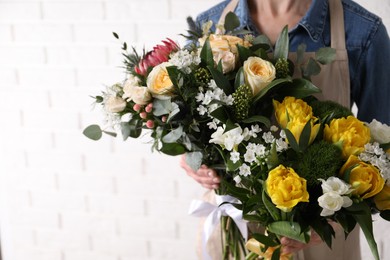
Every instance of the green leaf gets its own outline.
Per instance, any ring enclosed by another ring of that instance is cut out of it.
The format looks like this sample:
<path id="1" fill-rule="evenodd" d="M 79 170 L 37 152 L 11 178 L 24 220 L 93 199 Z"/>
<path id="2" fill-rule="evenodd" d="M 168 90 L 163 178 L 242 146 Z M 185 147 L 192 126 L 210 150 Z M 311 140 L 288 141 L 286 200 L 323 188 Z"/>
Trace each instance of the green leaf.
<path id="1" fill-rule="evenodd" d="M 297 141 L 292 133 L 289 129 L 284 129 L 287 139 L 292 149 L 297 152 L 300 152 L 300 148 Z"/>
<path id="2" fill-rule="evenodd" d="M 254 98 L 254 103 L 255 103 L 260 100 L 263 96 L 267 94 L 268 92 L 269 91 L 276 86 L 279 86 L 277 85 L 289 82 L 292 82 L 292 79 L 290 78 L 280 78 L 282 79 L 278 79 L 274 80 L 258 93 L 256 95 Z"/>
<path id="3" fill-rule="evenodd" d="M 171 119 L 175 117 L 174 116 L 180 112 L 180 110 L 179 106 L 175 103 L 171 103 L 171 107 L 172 111 L 169 114 L 168 119 L 167 117 L 167 122 L 170 122 Z"/>
<path id="4" fill-rule="evenodd" d="M 211 112 L 210 115 L 222 122 L 226 122 L 229 118 L 229 114 L 224 106 L 221 106 Z"/>
<path id="5" fill-rule="evenodd" d="M 279 36 L 277 40 L 275 45 L 274 58 L 275 60 L 282 59 L 288 59 L 289 47 L 288 27 L 289 26 L 285 26 Z"/>
<path id="6" fill-rule="evenodd" d="M 251 56 L 253 56 L 253 54 L 251 50 L 241 45 L 237 44 L 237 49 L 239 58 L 241 63 L 243 63 Z M 242 70 L 242 67 L 241 68 Z"/>
<path id="7" fill-rule="evenodd" d="M 90 125 L 84 129 L 83 134 L 90 139 L 97 141 L 98 140 L 102 137 L 102 131 L 99 125 Z"/>
<path id="8" fill-rule="evenodd" d="M 174 143 L 163 143 L 162 146 L 163 147 L 159 150 L 163 153 L 169 155 L 174 156 L 182 154 L 184 154 L 186 151 L 184 146 L 180 144 Z"/>
<path id="9" fill-rule="evenodd" d="M 380 216 L 384 219 L 388 221 L 390 221 L 390 210 L 384 210 L 386 211 L 382 211 L 380 214 Z"/>
<path id="10" fill-rule="evenodd" d="M 303 243 L 307 243 L 310 239 L 310 232 L 305 230 L 302 230 L 300 224 L 296 222 L 284 221 L 279 221 L 269 224 L 267 227 L 269 231 L 278 235 L 288 237 L 295 240 L 299 241 Z"/>
<path id="11" fill-rule="evenodd" d="M 238 127 L 238 125 L 233 122 L 229 119 L 225 122 L 226 127 L 224 131 L 224 133 L 225 133 Z"/>
<path id="12" fill-rule="evenodd" d="M 322 91 L 321 90 L 308 80 L 303 78 L 296 78 L 292 80 L 292 84 L 287 85 L 283 87 L 278 90 L 278 94 L 282 96 L 292 96 L 298 98 L 303 98 L 307 97 L 316 93 L 320 93 Z"/>
<path id="13" fill-rule="evenodd" d="M 183 127 L 181 126 L 177 127 L 179 128 L 174 129 L 167 134 L 162 138 L 162 141 L 165 143 L 173 143 L 177 142 L 177 141 L 183 134 Z"/>
<path id="14" fill-rule="evenodd" d="M 309 120 L 305 125 L 303 129 L 299 138 L 299 147 L 302 152 L 306 150 L 309 145 L 310 141 L 311 133 L 311 120 Z"/>
<path id="15" fill-rule="evenodd" d="M 206 39 L 206 40 L 201 50 L 200 55 L 201 61 L 204 65 L 212 67 L 214 67 L 214 62 L 213 55 L 211 47 L 209 40 L 210 39 Z"/>
<path id="16" fill-rule="evenodd" d="M 267 157 L 267 164 L 270 169 L 274 168 L 280 164 L 279 159 L 276 148 L 276 146 L 275 142 L 274 142 L 271 147 L 271 149 L 269 155 Z"/>
<path id="17" fill-rule="evenodd" d="M 117 133 L 108 131 L 102 130 L 102 132 L 113 137 L 116 137 L 117 135 Z"/>
<path id="18" fill-rule="evenodd" d="M 178 87 L 179 76 L 179 74 L 180 76 L 179 71 L 176 66 L 170 66 L 166 67 L 166 69 L 170 79 L 174 86 Z"/>
<path id="19" fill-rule="evenodd" d="M 230 83 L 226 76 L 221 72 L 215 69 L 214 68 L 213 66 L 209 66 L 207 67 L 212 75 L 212 77 L 215 81 L 216 85 L 223 90 L 226 95 L 229 95 L 233 93 L 234 91 L 234 90 L 230 84 Z"/>
<path id="20" fill-rule="evenodd" d="M 309 59 L 303 71 L 303 76 L 306 78 L 311 78 L 311 76 L 314 76 L 319 74 L 321 70 L 321 68 L 317 62 L 312 58 L 309 58 Z"/>
<path id="21" fill-rule="evenodd" d="M 186 158 L 186 163 L 195 171 L 197 171 L 200 167 L 202 162 L 203 156 L 204 155 L 200 152 L 196 151 L 197 152 L 192 152 L 186 153 L 185 160 Z"/>
<path id="22" fill-rule="evenodd" d="M 297 64 L 300 65 L 304 62 L 304 55 L 306 51 L 306 45 L 304 44 L 300 44 L 297 49 Z"/>
<path id="23" fill-rule="evenodd" d="M 128 122 L 121 122 L 121 129 L 123 140 L 126 140 L 129 136 L 133 138 L 137 138 L 141 135 L 142 131 L 142 120 L 137 118 L 133 118 Z"/>
<path id="24" fill-rule="evenodd" d="M 172 107 L 172 103 L 170 99 L 166 100 L 154 99 L 153 102 L 153 115 L 156 116 L 160 116 L 168 114 L 173 110 Z"/>
<path id="25" fill-rule="evenodd" d="M 336 55 L 336 50 L 332 48 L 328 47 L 323 47 L 325 48 L 320 48 L 315 54 L 316 59 L 319 63 L 324 64 L 328 64 L 332 62 L 335 59 Z"/>
<path id="26" fill-rule="evenodd" d="M 265 35 L 261 35 L 256 37 L 253 39 L 252 45 L 254 46 L 258 45 L 262 45 L 266 48 L 263 49 L 267 50 L 271 48 L 269 47 L 273 45 L 272 44 L 269 38 Z"/>
<path id="27" fill-rule="evenodd" d="M 356 167 L 360 165 L 357 163 L 353 165 L 351 165 L 351 166 L 347 168 L 342 177 L 343 177 L 343 179 L 346 183 L 350 183 L 350 176 L 352 172 L 352 170 Z"/>
<path id="28" fill-rule="evenodd" d="M 265 117 L 266 116 L 255 115 L 243 120 L 242 122 L 245 123 L 249 124 L 254 123 L 261 123 L 265 125 L 268 129 L 271 125 L 271 122 L 269 118 Z"/>
<path id="29" fill-rule="evenodd" d="M 236 91 L 241 85 L 245 84 L 245 78 L 244 74 L 243 67 L 239 67 L 241 68 L 237 71 L 235 79 L 235 83 L 234 85 Z"/>
<path id="30" fill-rule="evenodd" d="M 269 237 L 269 236 L 257 233 L 253 233 L 255 234 L 252 234 L 253 238 L 254 238 L 259 242 L 266 246 L 270 247 L 274 247 L 279 245 L 279 243 L 278 243 Z"/>
<path id="31" fill-rule="evenodd" d="M 385 151 L 389 150 L 390 148 L 390 143 L 386 143 L 384 144 L 380 144 L 380 147 Z"/>
<path id="32" fill-rule="evenodd" d="M 266 193 L 265 189 L 264 188 L 262 195 L 262 200 L 264 204 L 264 205 L 267 209 L 273 219 L 276 221 L 280 220 L 281 216 L 280 214 L 280 210 L 276 208 L 276 207 L 272 202 Z"/>
<path id="33" fill-rule="evenodd" d="M 116 32 L 112 32 L 114 37 L 117 39 L 119 39 L 119 37 L 117 33 Z"/>
<path id="34" fill-rule="evenodd" d="M 279 260 L 280 258 L 281 251 L 281 247 L 279 247 L 276 249 L 275 250 L 272 255 L 271 260 Z"/>
<path id="35" fill-rule="evenodd" d="M 380 260 L 377 245 L 376 243 L 373 235 L 372 218 L 370 207 L 364 202 L 360 203 L 355 203 L 350 207 L 346 208 L 347 211 L 351 211 L 352 215 L 360 226 L 367 240 L 368 244 L 375 259 L 376 260 Z M 365 213 L 363 214 L 356 214 L 356 211 L 362 211 Z"/>
<path id="36" fill-rule="evenodd" d="M 236 14 L 232 12 L 229 12 L 225 17 L 224 27 L 226 31 L 232 31 L 240 26 L 240 21 Z"/>

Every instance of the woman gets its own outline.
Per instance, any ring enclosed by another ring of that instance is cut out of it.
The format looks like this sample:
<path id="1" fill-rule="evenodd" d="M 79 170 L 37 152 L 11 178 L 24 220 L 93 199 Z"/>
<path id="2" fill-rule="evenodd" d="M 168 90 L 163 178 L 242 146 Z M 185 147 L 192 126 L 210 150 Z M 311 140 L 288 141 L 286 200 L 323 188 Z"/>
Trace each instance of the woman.
<path id="1" fill-rule="evenodd" d="M 390 41 L 385 28 L 380 19 L 351 0 L 302 0 L 298 1 L 290 0 L 227 0 L 200 14 L 197 18 L 199 24 L 212 20 L 214 25 L 222 22 L 226 14 L 230 11 L 234 11 L 239 18 L 242 27 L 250 30 L 256 34 L 266 34 L 274 45 L 278 35 L 284 26 L 288 25 L 291 51 L 295 51 L 300 43 L 305 43 L 307 47 L 306 52 L 313 52 L 322 47 L 331 46 L 337 50 L 336 61 L 322 69 L 321 74 L 313 79 L 314 83 L 322 89 L 323 96 L 320 98 L 333 100 L 346 106 L 350 106 L 355 103 L 358 109 L 358 118 L 363 121 L 370 122 L 374 118 L 386 124 L 390 124 L 390 111 L 387 107 L 387 103 L 390 98 L 390 75 L 387 71 L 387 64 L 390 59 Z M 297 253 L 295 259 L 360 259 L 359 247 L 358 230 L 355 230 L 345 243 L 343 232 L 337 232 L 337 237 L 333 244 L 333 250 L 328 249 L 317 236 L 313 236 L 308 246 L 287 238 L 281 240 L 285 252 Z M 196 172 L 186 165 L 184 157 L 181 164 L 188 174 L 204 187 L 210 189 L 218 188 L 220 180 L 215 171 L 203 166 Z"/>

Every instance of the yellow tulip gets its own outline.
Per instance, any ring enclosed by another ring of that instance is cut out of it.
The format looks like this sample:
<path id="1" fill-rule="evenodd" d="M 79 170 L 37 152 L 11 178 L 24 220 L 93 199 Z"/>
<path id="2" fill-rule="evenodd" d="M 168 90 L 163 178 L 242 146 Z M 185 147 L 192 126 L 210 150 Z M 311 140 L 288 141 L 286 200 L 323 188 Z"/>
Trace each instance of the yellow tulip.
<path id="1" fill-rule="evenodd" d="M 376 205 L 379 210 L 390 210 L 390 186 L 388 185 L 384 185 L 383 189 L 374 197 L 374 201 Z"/>

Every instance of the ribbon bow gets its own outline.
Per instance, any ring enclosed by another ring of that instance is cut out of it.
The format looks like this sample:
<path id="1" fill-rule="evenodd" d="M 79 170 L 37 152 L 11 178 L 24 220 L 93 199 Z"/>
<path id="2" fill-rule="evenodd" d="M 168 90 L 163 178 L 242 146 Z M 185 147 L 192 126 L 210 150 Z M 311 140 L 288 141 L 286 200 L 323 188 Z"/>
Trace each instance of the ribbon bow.
<path id="1" fill-rule="evenodd" d="M 202 233 L 203 253 L 204 259 L 211 259 L 211 256 L 207 252 L 206 246 L 209 239 L 212 233 L 215 228 L 220 222 L 221 216 L 230 216 L 237 226 L 245 240 L 247 240 L 248 233 L 247 226 L 247 221 L 243 220 L 242 215 L 242 211 L 236 208 L 229 203 L 240 203 L 237 199 L 231 196 L 227 195 L 216 195 L 216 205 L 204 201 L 198 200 L 193 200 L 190 205 L 189 214 L 198 217 L 202 217 L 207 216 L 204 224 L 203 235 Z"/>

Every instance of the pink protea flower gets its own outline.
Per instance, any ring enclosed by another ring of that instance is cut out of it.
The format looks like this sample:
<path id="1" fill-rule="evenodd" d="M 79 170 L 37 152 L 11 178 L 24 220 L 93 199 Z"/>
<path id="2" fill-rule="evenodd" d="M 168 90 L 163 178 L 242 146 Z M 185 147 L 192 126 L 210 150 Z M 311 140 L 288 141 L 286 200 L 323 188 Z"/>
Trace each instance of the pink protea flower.
<path id="1" fill-rule="evenodd" d="M 136 73 L 140 75 L 145 76 L 149 67 L 153 67 L 158 65 L 169 60 L 169 56 L 171 53 L 179 50 L 179 46 L 172 40 L 168 38 L 167 39 L 167 40 L 162 41 L 163 45 L 160 44 L 155 46 L 152 51 L 148 52 L 141 60 L 138 65 L 134 69 Z"/>

